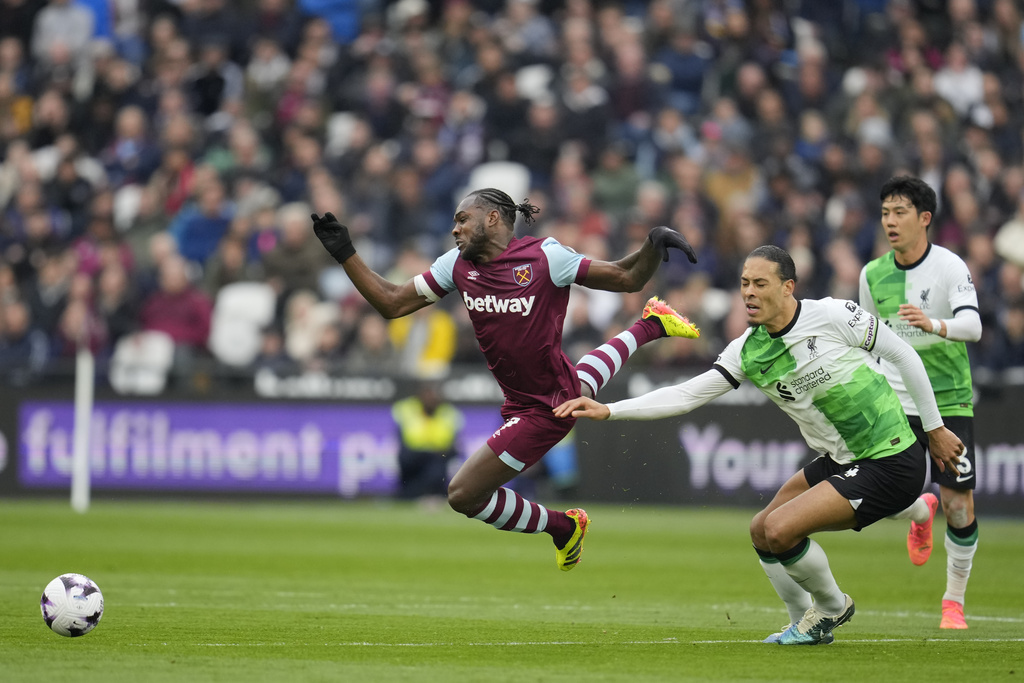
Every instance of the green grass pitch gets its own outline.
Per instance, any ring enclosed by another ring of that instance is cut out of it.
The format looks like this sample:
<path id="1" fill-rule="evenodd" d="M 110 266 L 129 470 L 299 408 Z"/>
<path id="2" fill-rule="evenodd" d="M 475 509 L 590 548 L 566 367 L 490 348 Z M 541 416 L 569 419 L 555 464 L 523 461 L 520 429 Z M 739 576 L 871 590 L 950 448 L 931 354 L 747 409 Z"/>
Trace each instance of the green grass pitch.
<path id="1" fill-rule="evenodd" d="M 272 503 L 98 500 L 84 516 L 72 512 L 67 500 L 0 500 L 0 681 L 170 682 L 235 681 L 797 681 L 1021 681 L 1024 677 L 1024 521 L 981 518 L 980 544 L 967 597 L 968 631 L 938 630 L 939 606 L 945 583 L 945 553 L 938 519 L 935 552 L 927 566 L 913 567 L 905 555 L 905 523 L 883 521 L 864 531 L 817 534 L 841 587 L 856 599 L 857 614 L 830 646 L 785 648 L 759 642 L 788 619 L 751 550 L 746 529 L 753 510 L 587 506 L 593 523 L 581 565 L 567 574 L 556 569 L 549 537 L 503 533 L 444 509 L 431 511 L 399 503 L 329 501 Z M 44 627 L 38 601 L 46 582 L 64 572 L 82 572 L 98 582 L 107 604 L 100 626 L 83 638 L 61 638 Z"/>

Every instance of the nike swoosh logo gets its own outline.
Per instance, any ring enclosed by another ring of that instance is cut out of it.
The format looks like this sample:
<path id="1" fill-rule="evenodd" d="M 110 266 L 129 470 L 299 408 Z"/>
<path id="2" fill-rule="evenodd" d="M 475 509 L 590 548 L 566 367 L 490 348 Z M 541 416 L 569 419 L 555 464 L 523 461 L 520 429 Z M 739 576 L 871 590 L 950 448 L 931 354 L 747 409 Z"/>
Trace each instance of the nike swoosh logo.
<path id="1" fill-rule="evenodd" d="M 881 304 L 888 300 L 888 299 L 892 297 L 887 297 L 883 298 L 880 298 L 876 300 L 878 304 Z"/>
<path id="2" fill-rule="evenodd" d="M 773 360 L 770 364 L 761 368 L 760 373 L 760 374 L 764 374 L 769 370 L 770 370 L 776 361 Z"/>
<path id="3" fill-rule="evenodd" d="M 958 475 L 955 480 L 959 483 L 961 483 L 967 481 L 973 478 L 975 474 L 971 473 L 973 474 L 963 475 Z"/>

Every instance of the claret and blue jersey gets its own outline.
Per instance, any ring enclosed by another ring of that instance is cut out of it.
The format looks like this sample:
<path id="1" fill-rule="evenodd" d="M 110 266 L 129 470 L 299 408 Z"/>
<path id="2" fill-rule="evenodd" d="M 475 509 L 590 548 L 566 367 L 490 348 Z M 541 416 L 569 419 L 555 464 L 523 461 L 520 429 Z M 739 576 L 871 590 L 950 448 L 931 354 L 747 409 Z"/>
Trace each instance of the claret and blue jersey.
<path id="1" fill-rule="evenodd" d="M 488 263 L 476 263 L 461 259 L 459 249 L 453 249 L 438 258 L 427 272 L 416 276 L 415 283 L 419 293 L 434 303 L 451 292 L 456 292 L 466 307 L 489 368 L 503 390 L 507 404 L 529 407 L 541 405 L 553 408 L 566 400 L 579 396 L 579 382 L 573 365 L 561 349 L 562 333 L 571 285 L 585 278 L 591 261 L 551 238 L 519 237 L 513 239 L 502 254 Z"/>

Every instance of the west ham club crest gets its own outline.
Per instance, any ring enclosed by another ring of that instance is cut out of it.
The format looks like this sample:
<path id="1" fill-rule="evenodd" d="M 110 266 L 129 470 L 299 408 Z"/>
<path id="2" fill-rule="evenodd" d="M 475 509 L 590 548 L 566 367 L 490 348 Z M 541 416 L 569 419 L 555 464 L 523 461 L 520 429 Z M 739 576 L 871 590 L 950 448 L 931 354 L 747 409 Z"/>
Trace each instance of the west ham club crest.
<path id="1" fill-rule="evenodd" d="M 513 276 L 515 283 L 523 287 L 527 286 L 532 281 L 532 264 L 523 264 L 525 265 L 520 265 L 513 268 Z"/>

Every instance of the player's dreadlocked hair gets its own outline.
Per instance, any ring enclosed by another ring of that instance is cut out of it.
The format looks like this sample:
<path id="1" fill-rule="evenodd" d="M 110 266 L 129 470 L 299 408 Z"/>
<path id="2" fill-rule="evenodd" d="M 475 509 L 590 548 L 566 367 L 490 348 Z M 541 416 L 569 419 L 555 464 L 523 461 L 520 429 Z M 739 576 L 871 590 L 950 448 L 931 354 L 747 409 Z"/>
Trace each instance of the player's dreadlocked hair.
<path id="1" fill-rule="evenodd" d="M 787 251 L 775 245 L 768 244 L 758 247 L 748 254 L 747 258 L 759 257 L 777 264 L 780 278 L 783 282 L 790 280 L 797 281 L 797 277 L 795 265 L 793 259 Z"/>
<path id="2" fill-rule="evenodd" d="M 529 203 L 528 198 L 516 205 L 509 195 L 503 191 L 493 188 L 486 188 L 472 192 L 470 196 L 475 196 L 478 202 L 487 208 L 496 208 L 504 220 L 511 226 L 515 224 L 517 212 L 522 214 L 525 221 L 528 225 L 535 220 L 533 216 L 541 210 L 537 207 Z"/>

